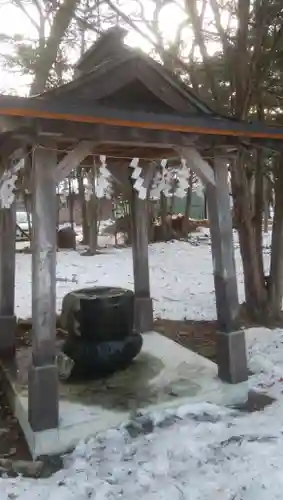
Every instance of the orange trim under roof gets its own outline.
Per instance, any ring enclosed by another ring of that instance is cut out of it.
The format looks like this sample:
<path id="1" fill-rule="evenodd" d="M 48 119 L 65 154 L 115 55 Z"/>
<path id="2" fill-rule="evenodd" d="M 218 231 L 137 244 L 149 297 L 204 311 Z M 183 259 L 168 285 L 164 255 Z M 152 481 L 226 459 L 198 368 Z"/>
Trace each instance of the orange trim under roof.
<path id="1" fill-rule="evenodd" d="M 214 127 L 203 127 L 191 125 L 163 123 L 129 120 L 112 117 L 114 118 L 92 116 L 88 115 L 75 115 L 67 113 L 58 113 L 41 110 L 21 108 L 5 108 L 0 111 L 0 115 L 5 116 L 12 116 L 36 118 L 42 118 L 56 120 L 62 120 L 86 123 L 111 125 L 125 127 L 132 127 L 155 130 L 160 130 L 187 133 L 194 133 L 206 135 L 214 135 L 257 138 L 268 139 L 283 139 L 283 127 L 282 132 L 253 130 L 245 129 L 247 130 L 235 129 L 225 129 Z M 247 128 L 249 125 L 247 122 Z"/>

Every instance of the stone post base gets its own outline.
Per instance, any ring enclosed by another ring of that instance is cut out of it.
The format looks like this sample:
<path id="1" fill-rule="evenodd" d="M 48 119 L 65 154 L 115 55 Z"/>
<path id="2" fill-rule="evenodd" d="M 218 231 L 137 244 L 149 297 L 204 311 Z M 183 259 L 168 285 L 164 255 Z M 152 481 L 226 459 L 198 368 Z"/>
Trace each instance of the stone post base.
<path id="1" fill-rule="evenodd" d="M 246 349 L 245 342 L 245 334 L 244 330 L 240 330 L 228 333 L 218 332 L 217 335 L 217 352 L 218 374 L 220 378 L 224 381 L 232 384 L 236 384 L 248 380 L 248 373 Z"/>
<path id="2" fill-rule="evenodd" d="M 143 333 L 147 332 L 152 331 L 153 327 L 153 304 L 151 298 L 143 298 L 135 297 L 135 328 L 138 333 Z"/>
<path id="3" fill-rule="evenodd" d="M 29 406 L 28 410 L 29 416 L 29 422 L 33 431 L 40 431 L 57 428 L 59 421 L 59 407 L 58 384 L 58 375 L 56 365 L 44 365 L 46 366 L 39 367 L 31 366 L 29 371 L 28 392 L 28 402 Z"/>
<path id="4" fill-rule="evenodd" d="M 13 316 L 0 316 L 0 358 L 6 358 L 13 357 L 15 353 L 15 338 L 17 319 L 16 321 L 16 316 L 12 315 Z"/>

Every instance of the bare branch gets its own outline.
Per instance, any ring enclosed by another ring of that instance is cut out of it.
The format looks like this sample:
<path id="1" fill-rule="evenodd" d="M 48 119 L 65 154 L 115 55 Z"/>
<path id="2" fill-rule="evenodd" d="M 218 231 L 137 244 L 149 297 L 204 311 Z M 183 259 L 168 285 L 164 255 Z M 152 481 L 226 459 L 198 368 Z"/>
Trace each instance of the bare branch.
<path id="1" fill-rule="evenodd" d="M 219 7 L 217 0 L 210 0 L 210 3 L 213 14 L 214 14 L 215 26 L 217 30 L 225 53 L 229 50 L 230 46 L 229 39 L 228 41 L 227 35 L 221 23 L 221 19 Z"/>
<path id="2" fill-rule="evenodd" d="M 32 17 L 27 10 L 22 1 L 23 0 L 13 0 L 14 5 L 22 11 L 29 20 L 34 27 L 39 31 L 39 25 Z"/>
<path id="3" fill-rule="evenodd" d="M 200 50 L 203 62 L 204 67 L 208 78 L 212 94 L 216 102 L 218 102 L 218 95 L 217 88 L 214 76 L 209 63 L 209 58 L 205 41 L 203 36 L 202 27 L 201 21 L 197 11 L 197 7 L 196 0 L 186 0 L 185 3 L 187 10 L 191 20 L 195 38 Z M 205 0 L 204 4 L 205 6 L 206 2 Z"/>

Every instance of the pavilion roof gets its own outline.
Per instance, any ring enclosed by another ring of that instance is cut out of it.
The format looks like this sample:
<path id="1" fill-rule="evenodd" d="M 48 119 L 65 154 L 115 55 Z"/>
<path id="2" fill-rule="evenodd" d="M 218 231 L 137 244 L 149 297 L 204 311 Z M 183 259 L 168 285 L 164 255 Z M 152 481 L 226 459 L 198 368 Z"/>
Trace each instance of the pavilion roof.
<path id="1" fill-rule="evenodd" d="M 79 100 L 82 104 L 87 101 L 89 107 L 100 105 L 126 111 L 131 110 L 152 112 L 162 114 L 176 114 L 186 116 L 190 115 L 202 117 L 216 115 L 203 101 L 199 99 L 183 81 L 149 56 L 140 50 L 131 48 L 122 43 L 127 31 L 119 27 L 114 27 L 102 35 L 98 40 L 83 56 L 76 65 L 76 77 L 70 82 L 45 92 L 35 99 L 62 99 Z"/>
<path id="2" fill-rule="evenodd" d="M 122 129 L 134 130 L 161 131 L 182 135 L 185 139 L 189 135 L 217 137 L 225 143 L 225 138 L 230 137 L 253 140 L 276 143 L 276 147 L 282 148 L 283 127 L 269 127 L 259 122 L 252 123 L 237 120 L 217 114 L 198 98 L 184 82 L 150 57 L 139 50 L 128 47 L 122 42 L 127 32 L 118 26 L 105 32 L 77 63 L 74 79 L 70 82 L 36 96 L 27 98 L 0 95 L 0 118 L 12 117 L 18 124 L 12 124 L 10 131 L 13 134 L 17 126 L 22 129 L 26 127 L 36 128 L 40 122 L 41 130 L 48 122 L 48 130 L 57 128 L 56 137 L 60 126 L 61 135 L 65 133 L 65 128 L 72 126 L 74 131 L 72 140 L 80 140 L 86 138 L 83 131 L 77 136 L 76 124 L 83 124 L 108 127 L 112 127 L 112 138 L 115 133 L 114 127 Z M 9 121 L 0 119 L 0 134 L 9 132 Z M 147 141 L 137 133 L 137 137 L 144 145 Z M 129 142 L 133 141 L 135 132 L 133 132 Z M 164 136 L 161 142 L 166 143 Z M 88 129 L 88 134 L 93 133 Z"/>

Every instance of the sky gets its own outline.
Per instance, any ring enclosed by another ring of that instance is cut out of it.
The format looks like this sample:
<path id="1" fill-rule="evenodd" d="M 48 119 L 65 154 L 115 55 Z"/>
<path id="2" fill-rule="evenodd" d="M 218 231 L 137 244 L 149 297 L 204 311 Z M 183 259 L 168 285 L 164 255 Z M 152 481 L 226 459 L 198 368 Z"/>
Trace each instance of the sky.
<path id="1" fill-rule="evenodd" d="M 16 34 L 21 34 L 28 37 L 35 37 L 36 33 L 35 29 L 25 16 L 19 12 L 19 9 L 9 3 L 0 6 L 0 34 L 12 36 Z M 30 79 L 25 76 L 18 73 L 13 74 L 7 70 L 2 66 L 0 70 L 1 77 L 0 82 L 0 91 L 10 91 L 11 89 L 17 93 L 24 94 L 28 92 L 27 86 Z M 1 53 L 10 52 L 9 47 L 5 44 L 1 43 Z"/>
<path id="2" fill-rule="evenodd" d="M 0 34 L 10 35 L 20 34 L 29 39 L 36 39 L 37 35 L 36 29 L 28 19 L 26 15 L 8 1 L 3 3 L 0 1 Z M 180 22 L 184 19 L 184 15 L 180 7 L 176 4 L 166 6 L 162 11 L 159 20 L 159 25 L 164 36 L 164 43 L 174 40 Z M 19 72 L 13 73 L 2 66 L 1 71 L 0 88 L 0 92 L 10 92 L 22 95 L 27 95 L 31 76 L 23 75 Z M 150 43 L 146 41 L 143 37 L 132 31 L 126 39 L 126 43 L 132 46 L 137 46 L 148 52 L 151 48 Z M 149 0 L 147 0 L 147 5 L 145 9 L 145 14 L 148 19 L 152 19 L 153 7 L 153 3 Z M 183 33 L 185 45 L 190 47 L 192 38 L 189 29 L 185 29 Z M 11 47 L 0 42 L 0 50 L 2 53 L 6 51 L 11 51 Z M 29 6 L 29 13 L 35 20 L 37 14 L 36 10 Z M 80 55 L 73 52 L 71 59 L 75 61 Z M 216 47 L 212 43 L 209 52 L 214 52 Z M 146 31 L 146 27 L 141 23 L 138 24 L 140 28 Z M 131 7 L 129 1 L 127 4 Z"/>

